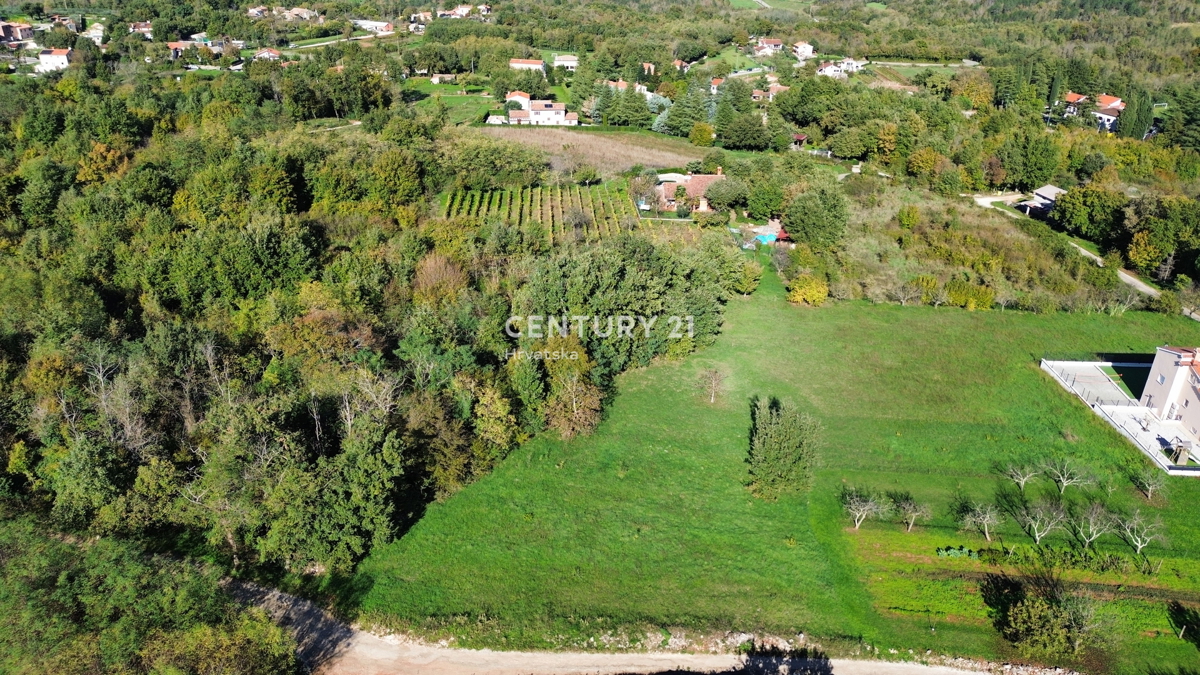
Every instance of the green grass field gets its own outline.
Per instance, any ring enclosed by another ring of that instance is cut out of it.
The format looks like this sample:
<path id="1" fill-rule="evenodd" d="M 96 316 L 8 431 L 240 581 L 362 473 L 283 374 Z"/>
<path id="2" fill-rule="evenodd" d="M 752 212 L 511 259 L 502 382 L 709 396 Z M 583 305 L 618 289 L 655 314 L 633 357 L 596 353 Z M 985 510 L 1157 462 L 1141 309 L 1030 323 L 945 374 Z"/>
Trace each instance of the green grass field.
<path id="1" fill-rule="evenodd" d="M 753 68 L 759 66 L 760 64 L 747 56 L 738 52 L 737 47 L 731 46 L 722 50 L 717 56 L 708 59 L 704 62 L 710 65 L 720 61 L 727 62 L 733 71 L 738 71 Z"/>
<path id="2" fill-rule="evenodd" d="M 946 510 L 955 491 L 986 500 L 997 486 L 989 467 L 1007 457 L 1071 454 L 1106 472 L 1137 456 L 1134 449 L 1037 369 L 1038 358 L 1051 351 L 1146 352 L 1165 342 L 1190 345 L 1200 342 L 1200 324 L 1182 318 L 1135 312 L 1118 317 L 839 304 L 814 310 L 786 304 L 779 280 L 769 273 L 754 297 L 732 299 L 719 343 L 680 362 L 663 362 L 619 377 L 617 395 L 595 435 L 567 443 L 542 435 L 513 453 L 496 471 L 428 512 L 403 539 L 377 550 L 360 568 L 355 602 L 364 619 L 469 645 L 505 648 L 606 648 L 605 636 L 624 637 L 626 647 L 655 647 L 665 627 L 693 636 L 727 630 L 793 635 L 803 630 L 840 653 L 857 654 L 868 645 L 907 659 L 908 651 L 1013 658 L 992 627 L 975 583 L 984 570 L 980 561 L 936 557 L 937 546 L 983 547 L 983 537 L 957 531 Z M 1166 673 L 1200 662 L 1196 645 L 1174 638 L 1164 602 L 1171 597 L 1200 602 L 1200 521 L 1194 514 L 1200 483 L 1175 477 L 1163 515 L 1171 547 L 1152 546 L 1148 555 L 1163 565 L 1154 576 L 1089 575 L 1117 600 L 1104 608 L 1118 637 L 1099 658 L 1111 673 L 1144 673 L 1149 663 Z M 827 429 L 824 465 L 813 493 L 765 503 L 745 490 L 749 399 L 759 395 L 793 400 L 820 418 Z M 934 506 L 935 519 L 910 535 L 892 522 L 869 522 L 855 533 L 835 497 L 843 483 L 876 489 L 905 489 Z M 694 385 L 700 370 L 716 367 L 728 374 L 727 392 L 711 406 Z M 998 531 L 1006 544 L 1030 543 L 1011 522 Z M 1113 498 L 1131 506 L 1141 499 L 1124 483 Z"/>

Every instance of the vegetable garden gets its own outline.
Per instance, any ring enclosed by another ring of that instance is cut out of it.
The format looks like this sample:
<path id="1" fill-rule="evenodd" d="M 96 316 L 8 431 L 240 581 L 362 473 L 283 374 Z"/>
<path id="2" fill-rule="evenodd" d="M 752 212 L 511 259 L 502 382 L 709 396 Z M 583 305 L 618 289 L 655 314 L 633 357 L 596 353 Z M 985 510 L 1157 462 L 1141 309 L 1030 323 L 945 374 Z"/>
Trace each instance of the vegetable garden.
<path id="1" fill-rule="evenodd" d="M 583 240 L 597 240 L 614 235 L 621 230 L 621 220 L 629 218 L 636 220 L 638 215 L 624 182 L 617 181 L 589 186 L 539 186 L 510 190 L 479 191 L 475 190 L 452 192 L 443 207 L 443 217 L 466 216 L 488 218 L 498 217 L 519 226 L 536 221 L 546 227 L 552 244 L 572 240 L 575 230 Z"/>

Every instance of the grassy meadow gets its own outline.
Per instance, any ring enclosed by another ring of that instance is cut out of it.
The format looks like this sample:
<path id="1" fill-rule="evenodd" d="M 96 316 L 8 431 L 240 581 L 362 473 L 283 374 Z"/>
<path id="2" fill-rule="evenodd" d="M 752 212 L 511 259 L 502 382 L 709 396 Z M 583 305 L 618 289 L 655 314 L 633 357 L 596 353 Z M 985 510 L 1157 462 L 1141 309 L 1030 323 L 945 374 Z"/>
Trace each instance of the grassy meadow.
<path id="1" fill-rule="evenodd" d="M 695 639 L 728 630 L 791 636 L 803 630 L 836 653 L 913 658 L 936 652 L 1006 660 L 1015 656 L 993 628 L 977 585 L 988 567 L 977 560 L 936 556 L 938 546 L 984 547 L 982 536 L 958 531 L 947 511 L 954 494 L 989 499 L 997 486 L 992 463 L 1013 457 L 1075 456 L 1105 475 L 1138 456 L 1135 450 L 1038 370 L 1038 358 L 1053 351 L 1146 352 L 1163 343 L 1200 343 L 1200 323 L 1142 312 L 1116 316 L 986 311 L 846 303 L 815 309 L 790 306 L 777 279 L 769 272 L 755 296 L 731 300 L 719 343 L 680 362 L 664 362 L 623 375 L 605 420 L 593 436 L 565 443 L 543 434 L 513 453 L 496 471 L 429 511 L 403 538 L 372 553 L 354 581 L 361 619 L 471 646 L 506 648 L 656 648 L 673 635 Z M 1175 638 L 1165 604 L 1170 599 L 1200 604 L 1200 519 L 1194 517 L 1200 482 L 1174 477 L 1165 500 L 1149 506 L 1124 482 L 1112 499 L 1163 514 L 1170 543 L 1146 551 L 1159 567 L 1155 575 L 1067 574 L 1109 600 L 1101 610 L 1116 638 L 1082 665 L 1095 672 L 1173 672 L 1200 662 L 1196 644 Z M 824 461 L 813 493 L 765 502 L 745 490 L 750 398 L 758 396 L 794 400 L 825 425 Z M 836 499 L 843 484 L 879 490 L 907 489 L 934 508 L 934 520 L 907 534 L 897 522 L 869 522 L 855 532 Z M 728 376 L 723 396 L 711 406 L 694 385 L 701 370 L 716 367 Z M 1031 543 L 1011 521 L 997 532 L 1006 546 Z M 1051 545 L 1065 546 L 1065 534 L 1050 536 Z M 1111 537 L 1103 547 L 1123 548 Z"/>

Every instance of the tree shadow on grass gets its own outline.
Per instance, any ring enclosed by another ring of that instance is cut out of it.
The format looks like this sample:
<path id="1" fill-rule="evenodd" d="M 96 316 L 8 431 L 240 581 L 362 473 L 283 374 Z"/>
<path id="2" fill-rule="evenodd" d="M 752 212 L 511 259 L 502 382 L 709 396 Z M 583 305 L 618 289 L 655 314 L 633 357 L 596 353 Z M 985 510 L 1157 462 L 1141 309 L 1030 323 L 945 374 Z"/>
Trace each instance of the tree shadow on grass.
<path id="1" fill-rule="evenodd" d="M 1182 632 L 1183 639 L 1200 648 L 1200 609 L 1186 606 L 1177 601 L 1171 601 L 1168 605 L 1168 617 L 1177 636 Z"/>

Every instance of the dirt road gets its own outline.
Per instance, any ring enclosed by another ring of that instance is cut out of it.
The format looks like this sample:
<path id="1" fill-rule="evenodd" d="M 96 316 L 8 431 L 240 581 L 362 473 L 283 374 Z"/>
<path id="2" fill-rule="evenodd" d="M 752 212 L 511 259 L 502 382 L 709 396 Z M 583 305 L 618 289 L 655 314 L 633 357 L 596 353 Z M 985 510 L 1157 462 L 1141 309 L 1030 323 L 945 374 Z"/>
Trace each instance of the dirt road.
<path id="1" fill-rule="evenodd" d="M 346 625 L 312 603 L 280 592 L 241 582 L 230 582 L 229 591 L 241 601 L 264 608 L 277 622 L 291 629 L 297 640 L 302 661 L 318 675 L 600 675 L 667 674 L 689 672 L 748 675 L 952 675 L 979 675 L 975 673 L 947 667 L 877 661 L 833 660 L 795 660 L 777 657 L 722 654 L 518 652 L 456 649 L 422 644 L 392 636 L 381 637 Z"/>

